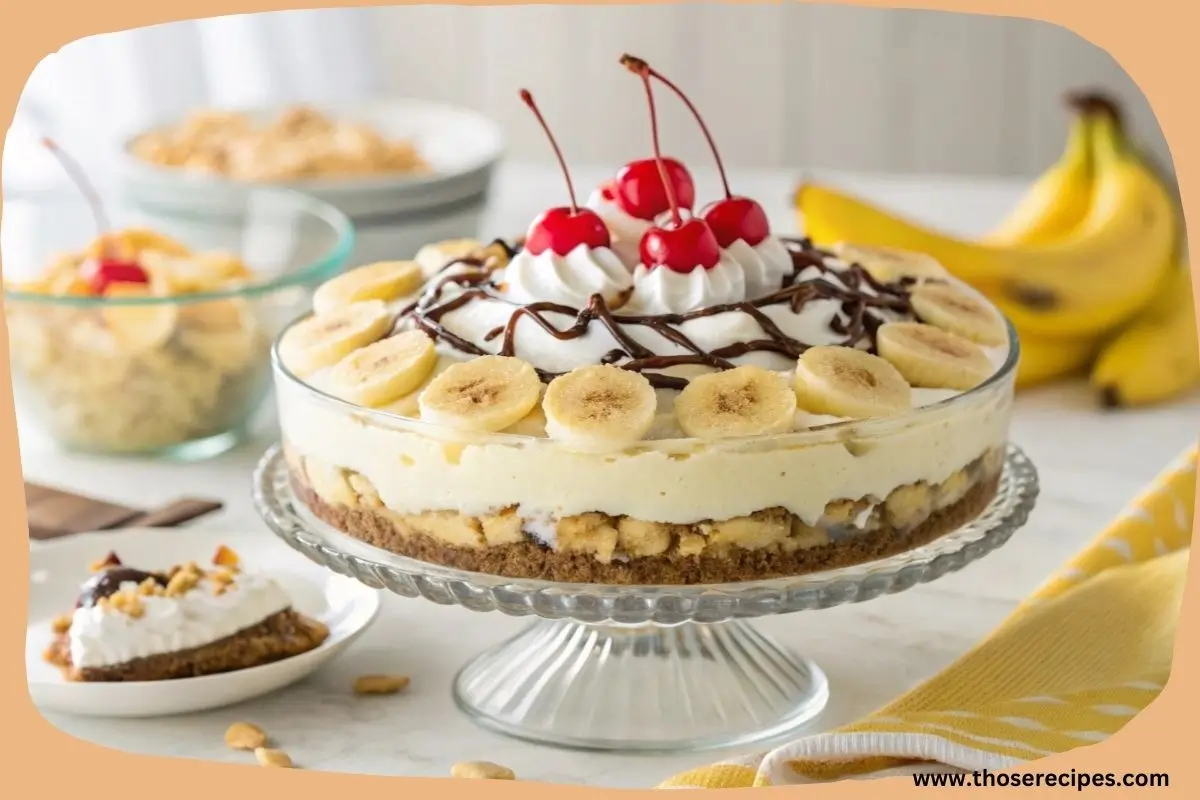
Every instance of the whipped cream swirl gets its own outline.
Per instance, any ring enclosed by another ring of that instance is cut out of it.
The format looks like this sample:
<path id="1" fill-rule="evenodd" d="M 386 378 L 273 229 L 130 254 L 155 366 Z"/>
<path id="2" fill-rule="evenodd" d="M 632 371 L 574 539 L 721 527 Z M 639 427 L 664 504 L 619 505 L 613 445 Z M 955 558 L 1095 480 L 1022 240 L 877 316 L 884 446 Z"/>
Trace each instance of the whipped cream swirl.
<path id="1" fill-rule="evenodd" d="M 736 263 L 743 273 L 747 299 L 755 299 L 772 293 L 781 289 L 786 278 L 791 274 L 793 267 L 792 257 L 780 239 L 773 236 L 769 236 L 753 248 L 743 240 L 737 239 L 723 252 Z"/>
<path id="2" fill-rule="evenodd" d="M 505 287 L 504 295 L 514 302 L 522 304 L 549 302 L 581 308 L 586 306 L 591 296 L 599 292 L 610 303 L 629 290 L 633 284 L 629 270 L 611 249 L 603 248 L 592 248 L 582 243 L 564 256 L 548 250 L 536 256 L 525 250 L 518 252 L 506 267 L 498 281 Z"/>
<path id="3" fill-rule="evenodd" d="M 613 250 L 630 270 L 640 262 L 640 242 L 645 232 L 652 226 L 652 222 L 637 218 L 624 211 L 616 201 L 605 195 L 601 187 L 592 192 L 586 204 L 588 208 L 597 213 L 609 230 L 613 245 Z"/>
<path id="4" fill-rule="evenodd" d="M 724 251 L 717 264 L 709 269 L 698 267 L 684 274 L 665 267 L 648 267 L 639 263 L 633 274 L 634 293 L 630 301 L 630 309 L 645 314 L 680 314 L 716 305 L 740 302 L 747 299 L 746 275 L 744 269 Z"/>

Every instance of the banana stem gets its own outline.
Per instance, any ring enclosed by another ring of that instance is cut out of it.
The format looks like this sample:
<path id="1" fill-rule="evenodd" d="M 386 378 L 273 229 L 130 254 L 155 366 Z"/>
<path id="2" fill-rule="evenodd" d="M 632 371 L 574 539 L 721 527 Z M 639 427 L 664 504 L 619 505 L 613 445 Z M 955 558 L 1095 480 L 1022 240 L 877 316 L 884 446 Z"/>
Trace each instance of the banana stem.
<path id="1" fill-rule="evenodd" d="M 1094 120 L 1092 127 L 1092 134 L 1091 141 L 1093 154 L 1097 162 L 1111 162 L 1124 159 L 1128 154 L 1128 148 L 1121 128 L 1117 120 L 1107 115 L 1101 115 Z"/>

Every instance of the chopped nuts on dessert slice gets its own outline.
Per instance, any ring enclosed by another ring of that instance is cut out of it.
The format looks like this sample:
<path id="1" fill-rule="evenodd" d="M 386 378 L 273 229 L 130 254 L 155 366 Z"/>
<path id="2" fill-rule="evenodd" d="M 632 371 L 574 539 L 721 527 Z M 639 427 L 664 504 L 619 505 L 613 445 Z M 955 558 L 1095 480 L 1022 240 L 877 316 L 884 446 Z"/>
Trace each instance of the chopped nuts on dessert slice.
<path id="1" fill-rule="evenodd" d="M 255 756 L 260 764 L 265 767 L 288 768 L 294 768 L 294 765 L 287 753 L 281 750 L 263 747 L 256 747 L 254 751 Z"/>
<path id="2" fill-rule="evenodd" d="M 224 545 L 220 545 L 217 549 L 212 559 L 212 563 L 217 566 L 223 567 L 236 572 L 240 566 L 240 559 L 236 552 Z"/>
<path id="3" fill-rule="evenodd" d="M 401 675 L 363 675 L 356 679 L 353 686 L 354 692 L 359 695 L 390 695 L 403 691 L 410 684 L 410 677 Z"/>
<path id="4" fill-rule="evenodd" d="M 104 558 L 92 563 L 89 567 L 90 572 L 99 572 L 114 567 L 123 566 L 115 551 L 110 551 Z"/>
<path id="5" fill-rule="evenodd" d="M 250 723 L 238 722 L 231 725 L 225 732 L 224 739 L 227 746 L 233 749 L 250 751 L 265 747 L 268 738 L 265 732 L 257 726 Z"/>
<path id="6" fill-rule="evenodd" d="M 485 761 L 469 761 L 454 764 L 451 770 L 451 778 L 472 779 L 515 780 L 515 773 L 510 769 L 501 765 Z"/>
<path id="7" fill-rule="evenodd" d="M 72 614 L 61 614 L 52 621 L 51 627 L 54 634 L 62 634 L 68 632 L 72 624 Z"/>

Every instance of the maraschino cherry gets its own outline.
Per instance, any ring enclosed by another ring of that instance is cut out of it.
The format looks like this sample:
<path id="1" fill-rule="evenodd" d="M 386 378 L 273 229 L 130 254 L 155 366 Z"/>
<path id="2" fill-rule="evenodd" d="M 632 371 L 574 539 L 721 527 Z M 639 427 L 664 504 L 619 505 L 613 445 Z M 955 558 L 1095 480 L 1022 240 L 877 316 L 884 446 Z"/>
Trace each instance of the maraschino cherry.
<path id="1" fill-rule="evenodd" d="M 725 249 L 740 239 L 753 248 L 769 237 L 770 229 L 766 213 L 760 204 L 749 198 L 732 195 L 722 161 L 712 136 L 699 112 L 683 91 L 641 59 L 630 55 L 624 55 L 620 63 L 638 74 L 647 74 L 663 83 L 683 101 L 696 120 L 712 151 L 721 179 L 726 199 L 717 201 L 705 207 L 700 215 L 710 226 L 720 246 Z"/>
<path id="2" fill-rule="evenodd" d="M 139 264 L 121 258 L 109 239 L 111 229 L 98 194 L 88 180 L 81 167 L 54 142 L 48 138 L 43 140 L 43 144 L 58 160 L 71 180 L 84 196 L 96 221 L 101 249 L 101 256 L 89 265 L 86 276 L 92 290 L 97 294 L 103 294 L 112 283 L 149 283 L 149 275 Z"/>
<path id="3" fill-rule="evenodd" d="M 662 224 L 650 227 L 644 234 L 640 243 L 641 263 L 648 268 L 662 266 L 677 272 L 688 273 L 698 268 L 711 269 L 719 263 L 721 254 L 719 244 L 708 224 L 700 218 L 683 219 L 670 175 L 660 151 L 656 112 L 650 74 L 647 68 L 640 73 L 646 91 L 655 159 L 666 194 L 671 219 Z"/>
<path id="4" fill-rule="evenodd" d="M 590 249 L 611 247 L 611 237 L 603 220 L 594 211 L 579 208 L 570 174 L 561 151 L 555 139 L 529 91 L 522 88 L 519 95 L 535 116 L 549 139 L 565 179 L 570 199 L 570 206 L 552 208 L 540 215 L 533 223 L 527 233 L 525 249 L 536 256 L 548 250 L 560 256 L 565 256 L 581 245 L 585 245 Z"/>

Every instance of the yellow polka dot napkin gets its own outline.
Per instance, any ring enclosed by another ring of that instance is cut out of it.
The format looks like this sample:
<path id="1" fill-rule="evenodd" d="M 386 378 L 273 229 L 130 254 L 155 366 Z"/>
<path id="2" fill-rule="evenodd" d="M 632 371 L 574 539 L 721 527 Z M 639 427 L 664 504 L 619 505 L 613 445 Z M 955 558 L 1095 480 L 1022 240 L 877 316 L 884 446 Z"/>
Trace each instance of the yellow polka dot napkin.
<path id="1" fill-rule="evenodd" d="M 1108 738 L 1157 696 L 1168 677 L 1195 512 L 1197 448 L 1193 447 L 1168 469 L 1095 540 L 1030 597 L 992 634 L 943 672 L 860 721 L 830 732 L 804 737 L 767 752 L 678 774 L 658 788 L 745 788 L 928 771 L 1001 769 Z"/>

